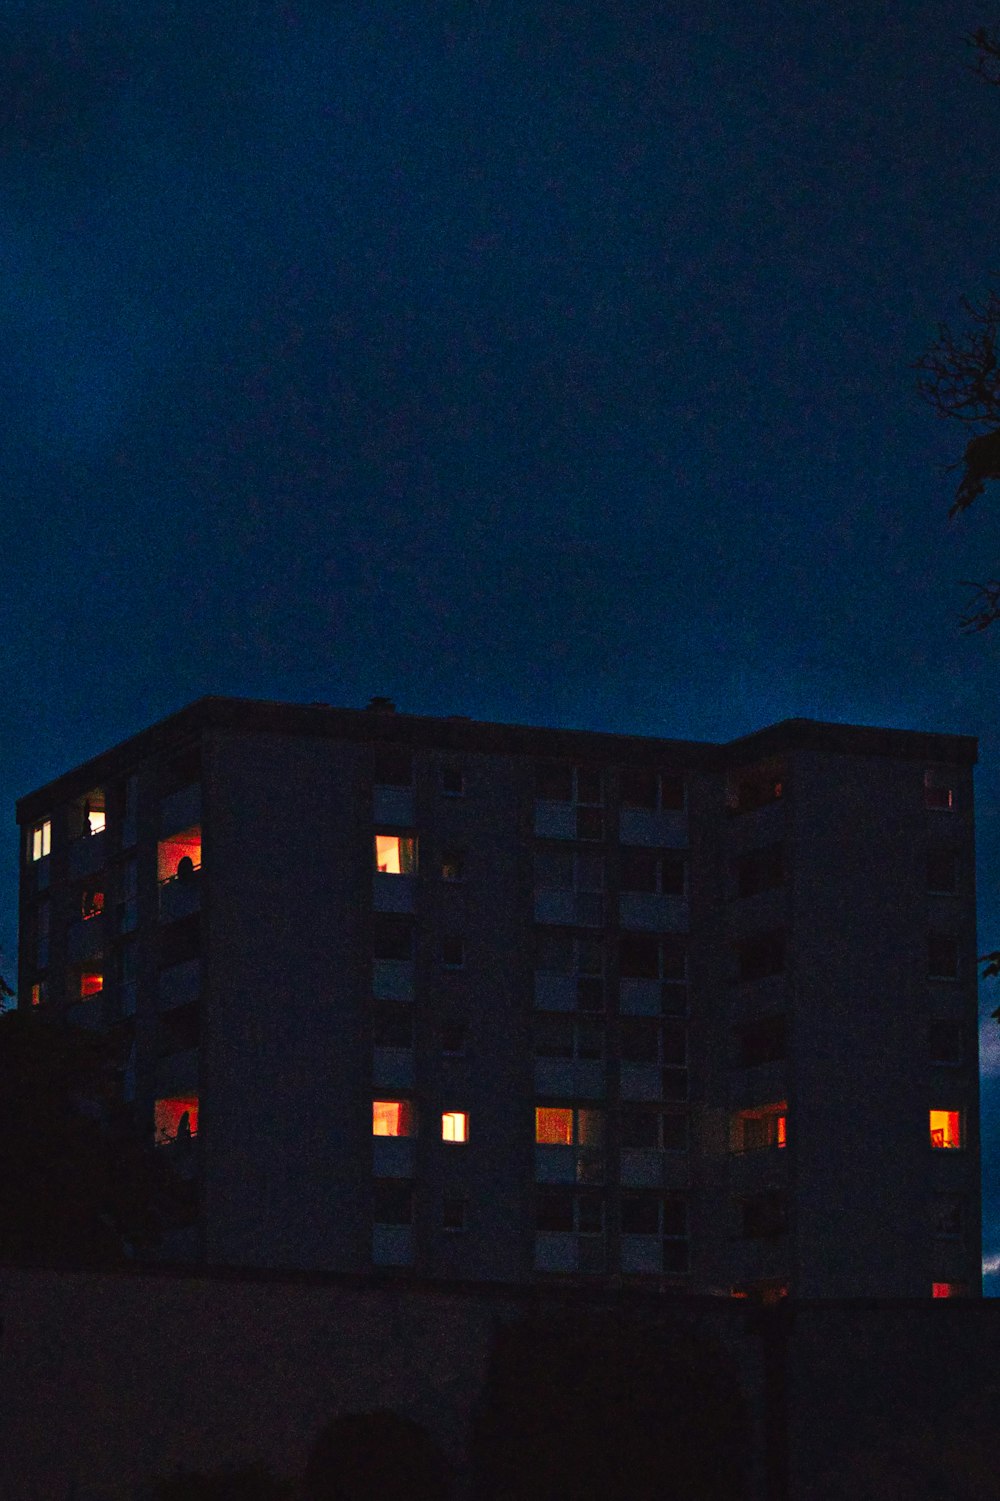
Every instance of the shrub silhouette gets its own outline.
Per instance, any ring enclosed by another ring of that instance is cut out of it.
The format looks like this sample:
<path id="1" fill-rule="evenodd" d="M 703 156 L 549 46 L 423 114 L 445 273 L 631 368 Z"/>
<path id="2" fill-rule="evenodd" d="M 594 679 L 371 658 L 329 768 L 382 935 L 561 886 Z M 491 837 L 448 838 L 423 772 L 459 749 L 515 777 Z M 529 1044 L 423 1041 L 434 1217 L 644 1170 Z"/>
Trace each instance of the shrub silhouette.
<path id="1" fill-rule="evenodd" d="M 308 1462 L 302 1484 L 303 1501 L 370 1501 L 381 1496 L 403 1498 L 407 1501 L 446 1501 L 450 1494 L 450 1466 L 425 1429 L 413 1421 L 386 1409 L 345 1415 L 332 1420 L 318 1436 Z"/>

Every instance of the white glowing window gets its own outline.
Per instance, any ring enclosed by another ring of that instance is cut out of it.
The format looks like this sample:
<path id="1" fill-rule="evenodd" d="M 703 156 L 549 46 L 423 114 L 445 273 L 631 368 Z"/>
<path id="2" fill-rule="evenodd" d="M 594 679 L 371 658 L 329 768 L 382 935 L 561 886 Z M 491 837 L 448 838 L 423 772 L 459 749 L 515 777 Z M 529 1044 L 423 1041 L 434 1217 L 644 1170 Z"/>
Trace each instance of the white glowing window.
<path id="1" fill-rule="evenodd" d="M 390 834 L 376 834 L 374 844 L 375 869 L 378 873 L 393 875 L 414 875 L 416 871 L 417 850 L 415 837 Z"/>
<path id="2" fill-rule="evenodd" d="M 468 1139 L 468 1115 L 464 1112 L 444 1112 L 442 1116 L 442 1141 L 465 1143 Z"/>
<path id="3" fill-rule="evenodd" d="M 46 820 L 34 826 L 31 832 L 31 849 L 30 858 L 33 863 L 49 855 L 51 850 L 51 820 Z"/>

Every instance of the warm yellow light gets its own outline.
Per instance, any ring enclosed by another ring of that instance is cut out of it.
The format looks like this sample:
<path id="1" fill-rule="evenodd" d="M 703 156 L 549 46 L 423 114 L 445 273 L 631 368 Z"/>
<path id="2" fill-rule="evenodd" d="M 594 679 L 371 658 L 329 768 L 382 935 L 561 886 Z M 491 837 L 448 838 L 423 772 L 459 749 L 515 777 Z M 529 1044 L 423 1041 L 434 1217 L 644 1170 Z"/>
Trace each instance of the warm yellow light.
<path id="1" fill-rule="evenodd" d="M 396 1101 L 373 1101 L 373 1122 L 372 1127 L 373 1135 L 383 1137 L 409 1137 L 412 1133 L 412 1108 L 409 1101 L 394 1100 Z"/>
<path id="2" fill-rule="evenodd" d="M 101 992 L 103 988 L 103 975 L 96 972 L 83 972 L 80 978 L 80 993 L 82 999 Z"/>
<path id="3" fill-rule="evenodd" d="M 378 873 L 396 875 L 411 875 L 416 873 L 416 840 L 411 836 L 375 834 L 375 867 Z"/>
<path id="4" fill-rule="evenodd" d="M 468 1138 L 468 1115 L 464 1112 L 447 1112 L 442 1115 L 442 1139 L 451 1142 L 466 1142 Z"/>
<path id="5" fill-rule="evenodd" d="M 932 1147 L 936 1149 L 957 1149 L 962 1147 L 962 1115 L 960 1111 L 952 1111 L 931 1109 L 929 1113 L 930 1137 Z"/>
<path id="6" fill-rule="evenodd" d="M 158 878 L 161 883 L 177 877 L 180 861 L 186 857 L 191 860 L 194 869 L 199 869 L 201 865 L 201 827 L 195 826 L 161 841 L 158 846 Z"/>
<path id="7" fill-rule="evenodd" d="M 91 808 L 89 812 L 89 831 L 93 835 L 104 831 L 106 826 L 106 814 L 104 809 L 95 809 Z"/>
<path id="8" fill-rule="evenodd" d="M 787 1144 L 787 1118 L 784 1114 L 777 1117 L 777 1147 L 784 1148 Z"/>
<path id="9" fill-rule="evenodd" d="M 573 1145 L 573 1110 L 568 1108 L 536 1107 L 536 1142 L 542 1144 Z"/>
<path id="10" fill-rule="evenodd" d="M 31 860 L 35 862 L 50 854 L 51 848 L 51 820 L 46 820 L 32 828 Z"/>

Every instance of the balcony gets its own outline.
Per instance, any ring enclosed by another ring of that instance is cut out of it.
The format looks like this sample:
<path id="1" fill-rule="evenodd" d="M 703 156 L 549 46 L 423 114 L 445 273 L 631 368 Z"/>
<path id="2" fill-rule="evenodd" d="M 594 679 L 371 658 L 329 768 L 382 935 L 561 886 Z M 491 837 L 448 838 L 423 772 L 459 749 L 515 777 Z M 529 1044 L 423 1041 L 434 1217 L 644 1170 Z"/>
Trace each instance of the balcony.
<path id="1" fill-rule="evenodd" d="M 104 948 L 105 922 L 103 915 L 96 915 L 86 920 L 77 920 L 70 925 L 67 931 L 67 958 L 69 962 L 74 963 L 95 959 L 102 954 Z"/>
<path id="2" fill-rule="evenodd" d="M 394 874 L 376 873 L 373 878 L 373 906 L 376 911 L 394 913 L 411 913 L 415 910 L 416 898 L 416 881 L 414 877 Z"/>
<path id="3" fill-rule="evenodd" d="M 413 1001 L 415 992 L 414 964 L 412 960 L 374 959 L 372 965 L 372 993 L 374 999 L 383 1000 Z"/>
<path id="4" fill-rule="evenodd" d="M 689 923 L 688 903 L 683 897 L 666 895 L 654 892 L 622 892 L 619 898 L 619 913 L 621 925 L 626 928 L 658 932 L 682 933 L 687 931 Z"/>
<path id="5" fill-rule="evenodd" d="M 158 1009 L 166 1010 L 198 1001 L 201 990 L 201 960 L 196 958 L 160 970 L 158 982 Z"/>
<path id="6" fill-rule="evenodd" d="M 376 1136 L 372 1138 L 373 1152 L 373 1172 L 376 1177 L 399 1178 L 412 1178 L 414 1169 L 414 1139 L 410 1137 L 396 1137 Z"/>
<path id="7" fill-rule="evenodd" d="M 619 1008 L 621 1013 L 626 1015 L 661 1016 L 663 1009 L 663 993 L 662 982 L 657 979 L 623 978 L 620 982 Z"/>
<path id="8" fill-rule="evenodd" d="M 164 923 L 171 922 L 199 911 L 202 903 L 202 879 L 200 869 L 194 868 L 187 875 L 177 874 L 169 877 L 159 884 L 159 920 Z"/>
<path id="9" fill-rule="evenodd" d="M 414 822 L 414 802 L 413 791 L 411 787 L 388 785 L 376 785 L 373 789 L 373 821 L 378 824 L 412 826 Z"/>
<path id="10" fill-rule="evenodd" d="M 577 813 L 575 804 L 558 801 L 537 800 L 535 804 L 535 833 L 538 837 L 575 840 L 577 836 Z"/>
<path id="11" fill-rule="evenodd" d="M 622 844 L 664 848 L 685 848 L 688 842 L 687 814 L 680 810 L 655 810 L 651 808 L 622 807 L 619 819 L 619 837 Z"/>
<path id="12" fill-rule="evenodd" d="M 414 1244 L 412 1227 L 408 1225 L 387 1225 L 375 1224 L 373 1228 L 372 1249 L 372 1258 L 375 1265 L 404 1266 L 412 1265 L 414 1260 Z"/>
<path id="13" fill-rule="evenodd" d="M 70 844 L 68 852 L 68 869 L 70 877 L 81 877 L 92 873 L 102 868 L 106 861 L 106 834 L 103 829 L 99 832 L 79 836 Z"/>
<path id="14" fill-rule="evenodd" d="M 536 1008 L 544 1010 L 567 1011 L 576 1011 L 578 1007 L 578 986 L 576 977 L 572 975 L 553 974 L 545 972 L 536 972 L 534 978 L 534 1000 Z"/>
<path id="15" fill-rule="evenodd" d="M 543 1183 L 568 1183 L 595 1184 L 604 1182 L 604 1165 L 603 1152 L 599 1149 L 577 1146 L 556 1146 L 535 1144 L 535 1181 Z"/>
<path id="16" fill-rule="evenodd" d="M 602 1098 L 606 1093 L 606 1076 L 605 1063 L 600 1060 L 563 1058 L 536 1058 L 534 1065 L 534 1081 L 536 1094 L 543 1095 L 589 1098 Z"/>
<path id="17" fill-rule="evenodd" d="M 373 1051 L 373 1083 L 376 1088 L 386 1088 L 391 1089 L 412 1087 L 414 1080 L 414 1056 L 412 1048 L 376 1047 Z"/>

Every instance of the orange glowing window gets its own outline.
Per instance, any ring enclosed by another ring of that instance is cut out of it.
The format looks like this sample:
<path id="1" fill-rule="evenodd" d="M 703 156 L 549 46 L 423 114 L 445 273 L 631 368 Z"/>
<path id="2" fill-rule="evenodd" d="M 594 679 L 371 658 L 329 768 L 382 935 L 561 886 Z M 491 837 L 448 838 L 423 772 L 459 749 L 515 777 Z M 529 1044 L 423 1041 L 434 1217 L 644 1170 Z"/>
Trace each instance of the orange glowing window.
<path id="1" fill-rule="evenodd" d="M 31 985 L 30 998 L 31 1007 L 39 1006 L 43 1003 L 45 996 L 44 984 L 39 981 Z"/>
<path id="2" fill-rule="evenodd" d="M 36 862 L 49 855 L 51 851 L 51 820 L 44 820 L 32 828 L 31 835 L 30 858 L 32 862 Z"/>
<path id="3" fill-rule="evenodd" d="M 465 1143 L 468 1139 L 468 1114 L 464 1112 L 444 1112 L 441 1119 L 441 1132 L 442 1140 L 452 1142 Z"/>
<path id="4" fill-rule="evenodd" d="M 403 1100 L 377 1100 L 372 1102 L 373 1118 L 372 1128 L 373 1135 L 383 1137 L 409 1137 L 414 1135 L 414 1110 L 411 1102 Z"/>
<path id="5" fill-rule="evenodd" d="M 573 1110 L 568 1108 L 536 1107 L 536 1143 L 548 1145 L 573 1145 Z"/>
<path id="6" fill-rule="evenodd" d="M 196 826 L 158 842 L 158 878 L 161 883 L 174 879 L 183 879 L 201 868 L 201 832 L 200 827 Z M 181 865 L 181 861 L 189 861 L 190 864 Z"/>
<path id="7" fill-rule="evenodd" d="M 398 875 L 414 875 L 416 871 L 417 848 L 415 837 L 390 834 L 376 834 L 374 842 L 375 870 L 381 874 Z"/>
<path id="8" fill-rule="evenodd" d="M 932 1298 L 951 1298 L 968 1296 L 967 1284 L 959 1282 L 933 1282 L 932 1287 Z"/>
<path id="9" fill-rule="evenodd" d="M 934 1110 L 929 1111 L 930 1141 L 933 1149 L 959 1149 L 964 1145 L 963 1132 L 962 1111 Z"/>
<path id="10" fill-rule="evenodd" d="M 104 892 L 97 890 L 84 890 L 81 896 L 81 911 L 82 919 L 86 921 L 101 915 L 104 909 Z"/>
<path id="11" fill-rule="evenodd" d="M 80 976 L 80 998 L 86 998 L 101 992 L 103 988 L 103 973 L 91 971 L 83 971 Z"/>
<path id="12" fill-rule="evenodd" d="M 164 1144 L 186 1135 L 195 1136 L 198 1132 L 199 1101 L 197 1095 L 156 1099 L 154 1107 L 155 1140 L 157 1144 Z"/>

